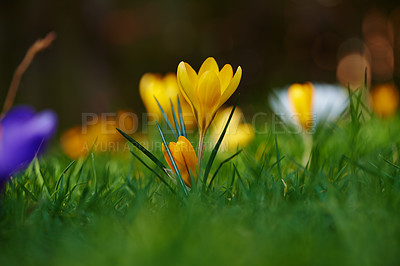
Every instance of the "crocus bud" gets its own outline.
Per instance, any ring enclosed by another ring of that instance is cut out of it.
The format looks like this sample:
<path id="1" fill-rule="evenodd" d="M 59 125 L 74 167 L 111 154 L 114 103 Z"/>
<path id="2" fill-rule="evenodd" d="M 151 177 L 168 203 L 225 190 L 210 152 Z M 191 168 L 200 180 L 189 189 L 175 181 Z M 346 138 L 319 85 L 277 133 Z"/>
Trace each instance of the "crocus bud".
<path id="1" fill-rule="evenodd" d="M 191 186 L 190 171 L 195 177 L 198 163 L 197 157 L 194 149 L 192 145 L 186 137 L 180 136 L 177 142 L 169 142 L 169 148 L 171 152 L 173 158 L 186 185 L 190 187 Z M 173 167 L 164 145 L 162 145 L 163 154 L 170 168 L 173 169 Z"/>

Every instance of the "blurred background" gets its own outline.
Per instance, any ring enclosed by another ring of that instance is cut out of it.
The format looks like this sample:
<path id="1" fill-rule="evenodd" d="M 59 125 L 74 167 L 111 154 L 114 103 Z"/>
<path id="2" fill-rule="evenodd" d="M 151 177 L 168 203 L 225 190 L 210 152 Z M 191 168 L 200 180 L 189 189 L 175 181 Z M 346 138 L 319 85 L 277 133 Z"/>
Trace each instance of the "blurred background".
<path id="1" fill-rule="evenodd" d="M 175 72 L 179 62 L 183 60 L 189 63 L 197 70 L 206 57 L 214 56 L 219 64 L 231 63 L 235 69 L 239 64 L 243 69 L 243 78 L 238 90 L 241 94 L 240 104 L 245 113 L 254 113 L 264 106 L 269 90 L 295 82 L 311 81 L 348 84 L 352 87 L 358 86 L 364 79 L 364 68 L 368 68 L 369 85 L 394 81 L 397 85 L 400 78 L 400 2 L 392 0 L 371 1 L 363 0 L 339 0 L 233 1 L 224 0 L 174 1 L 170 0 L 154 1 L 71 0 L 67 1 L 41 0 L 29 1 L 15 0 L 0 2 L 0 99 L 4 99 L 14 71 L 30 45 L 38 38 L 44 37 L 49 31 L 55 31 L 58 37 L 49 49 L 38 54 L 22 80 L 16 102 L 33 105 L 38 109 L 51 108 L 59 114 L 62 129 L 81 123 L 81 112 L 112 112 L 122 108 L 129 108 L 138 113 L 146 112 L 139 96 L 138 86 L 140 78 L 146 72 L 168 73 Z"/>

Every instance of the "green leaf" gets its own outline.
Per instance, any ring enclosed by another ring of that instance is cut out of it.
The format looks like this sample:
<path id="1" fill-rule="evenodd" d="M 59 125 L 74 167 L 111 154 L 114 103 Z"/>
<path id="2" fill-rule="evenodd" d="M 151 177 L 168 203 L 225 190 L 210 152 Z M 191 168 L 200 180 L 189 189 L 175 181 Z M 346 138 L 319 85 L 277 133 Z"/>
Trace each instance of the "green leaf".
<path id="1" fill-rule="evenodd" d="M 123 136 L 137 148 L 143 153 L 159 167 L 162 169 L 164 169 L 166 168 L 163 163 L 159 160 L 149 151 L 139 143 L 120 129 L 116 128 L 119 133 Z"/>

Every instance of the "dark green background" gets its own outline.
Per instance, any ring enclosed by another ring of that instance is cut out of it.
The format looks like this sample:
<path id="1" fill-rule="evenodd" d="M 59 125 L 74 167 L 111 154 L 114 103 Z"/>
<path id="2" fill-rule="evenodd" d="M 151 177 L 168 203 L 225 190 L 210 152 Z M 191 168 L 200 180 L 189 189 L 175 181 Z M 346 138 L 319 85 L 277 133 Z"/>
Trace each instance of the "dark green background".
<path id="1" fill-rule="evenodd" d="M 197 69 L 206 57 L 214 56 L 220 64 L 231 63 L 234 67 L 241 65 L 243 69 L 243 78 L 239 90 L 242 96 L 240 105 L 249 113 L 261 111 L 249 103 L 265 103 L 266 92 L 273 87 L 279 87 L 291 82 L 315 81 L 336 82 L 335 67 L 337 59 L 337 49 L 341 42 L 352 37 L 362 38 L 361 24 L 364 13 L 372 7 L 377 7 L 387 14 L 397 6 L 396 1 L 342 1 L 333 7 L 325 7 L 318 0 L 266 1 L 211 1 L 141 1 L 75 0 L 65 1 L 38 0 L 34 1 L 1 1 L 0 9 L 0 100 L 4 98 L 14 70 L 22 58 L 27 48 L 38 38 L 53 30 L 57 32 L 58 38 L 49 50 L 41 53 L 35 60 L 23 78 L 16 102 L 34 105 L 37 109 L 52 108 L 59 114 L 62 129 L 81 122 L 81 112 L 110 112 L 120 108 L 130 108 L 139 113 L 144 111 L 138 92 L 138 85 L 141 75 L 146 72 L 174 72 L 179 62 L 184 59 Z M 323 41 L 316 54 L 325 63 L 324 68 L 315 63 L 313 52 L 315 40 L 325 34 L 333 34 L 335 42 Z"/>

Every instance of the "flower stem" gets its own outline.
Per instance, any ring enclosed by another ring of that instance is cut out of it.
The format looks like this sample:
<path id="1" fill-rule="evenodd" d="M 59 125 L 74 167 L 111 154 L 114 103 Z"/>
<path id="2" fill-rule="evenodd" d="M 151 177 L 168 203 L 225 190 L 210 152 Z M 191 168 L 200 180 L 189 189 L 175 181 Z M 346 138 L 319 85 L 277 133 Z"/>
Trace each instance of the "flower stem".
<path id="1" fill-rule="evenodd" d="M 304 153 L 303 151 L 302 165 L 305 166 L 306 166 L 309 161 L 313 145 L 313 136 L 310 134 L 306 132 L 304 132 L 303 135 Z"/>
<path id="2" fill-rule="evenodd" d="M 200 133 L 199 137 L 198 152 L 198 166 L 200 171 L 201 167 L 202 158 L 204 154 L 204 143 L 205 135 L 204 133 Z"/>

